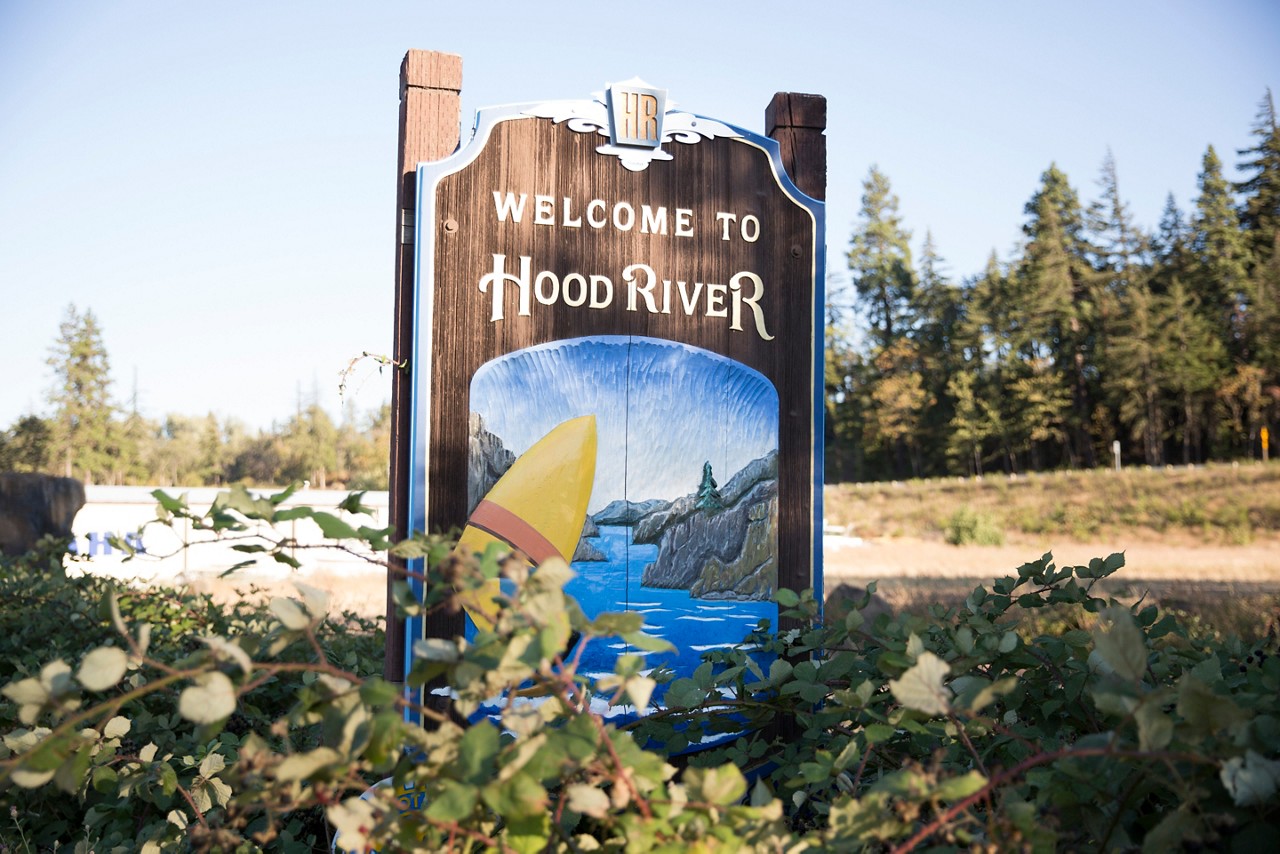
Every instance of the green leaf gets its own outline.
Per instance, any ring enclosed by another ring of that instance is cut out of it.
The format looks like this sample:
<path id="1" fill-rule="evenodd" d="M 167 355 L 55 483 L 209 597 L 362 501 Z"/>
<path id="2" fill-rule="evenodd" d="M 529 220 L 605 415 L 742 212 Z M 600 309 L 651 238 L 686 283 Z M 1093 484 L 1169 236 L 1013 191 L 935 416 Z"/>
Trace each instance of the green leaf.
<path id="1" fill-rule="evenodd" d="M 88 775 L 90 764 L 96 745 L 89 743 L 84 745 L 70 757 L 60 764 L 55 773 L 54 781 L 58 788 L 70 795 L 78 795 Z"/>
<path id="2" fill-rule="evenodd" d="M 701 705 L 707 697 L 707 690 L 698 686 L 691 678 L 680 678 L 671 683 L 664 695 L 664 701 L 669 708 L 691 708 Z"/>
<path id="3" fill-rule="evenodd" d="M 1101 658 L 1122 678 L 1134 682 L 1140 682 L 1145 674 L 1147 663 L 1147 651 L 1141 634 L 1128 610 L 1121 607 L 1113 607 L 1105 610 L 1100 616 L 1099 622 L 1093 633 L 1096 650 Z"/>
<path id="4" fill-rule="evenodd" d="M 774 601 L 784 608 L 793 608 L 799 604 L 799 597 L 795 592 L 785 588 L 778 589 L 774 596 Z"/>
<path id="5" fill-rule="evenodd" d="M 329 612 L 329 593 L 321 589 L 295 580 L 293 585 L 302 598 L 303 605 L 312 617 L 318 619 L 322 618 Z"/>
<path id="6" fill-rule="evenodd" d="M 38 678 L 31 677 L 6 685 L 0 693 L 11 700 L 21 705 L 41 705 L 49 699 L 49 692 Z"/>
<path id="7" fill-rule="evenodd" d="M 356 491 L 348 494 L 338 506 L 340 510 L 356 515 L 372 515 L 374 512 L 373 508 L 366 506 L 361 502 L 366 492 L 364 491 Z"/>
<path id="8" fill-rule="evenodd" d="M 648 708 L 650 697 L 657 684 L 655 680 L 644 676 L 637 675 L 630 678 L 624 683 L 624 690 L 634 706 L 638 709 L 644 709 Z"/>
<path id="9" fill-rule="evenodd" d="M 837 772 L 842 771 L 850 766 L 860 758 L 861 752 L 860 748 L 856 739 L 851 739 L 836 757 L 833 763 L 833 769 Z"/>
<path id="10" fill-rule="evenodd" d="M 1168 746 L 1173 736 L 1174 726 L 1172 719 L 1160 709 L 1158 703 L 1153 702 L 1153 697 L 1148 696 L 1135 712 L 1135 718 L 1138 728 L 1140 749 L 1147 751 L 1161 750 Z"/>
<path id="11" fill-rule="evenodd" d="M 982 789 L 987 783 L 987 777 L 976 771 L 971 771 L 964 775 L 948 779 L 938 784 L 933 793 L 943 801 L 957 801 L 967 797 Z"/>
<path id="12" fill-rule="evenodd" d="M 178 782 L 177 774 L 174 768 L 167 762 L 160 762 L 153 765 L 152 769 L 160 786 L 162 792 L 166 795 L 171 795 L 177 790 Z"/>
<path id="13" fill-rule="evenodd" d="M 284 564 L 294 569 L 301 569 L 301 562 L 285 551 L 274 551 L 271 555 L 276 562 Z M 252 564 L 252 561 L 248 561 L 238 566 L 247 566 Z"/>
<path id="14" fill-rule="evenodd" d="M 42 771 L 33 771 L 18 766 L 11 771 L 10 778 L 17 786 L 24 788 L 38 788 L 53 779 L 57 769 Z"/>
<path id="15" fill-rule="evenodd" d="M 363 852 L 369 850 L 368 841 L 368 831 L 376 823 L 374 803 L 357 797 L 350 797 L 338 803 L 330 804 L 325 811 L 326 818 L 336 831 L 334 847 L 337 852 Z"/>
<path id="16" fill-rule="evenodd" d="M 115 716 L 109 720 L 103 728 L 103 736 L 107 738 L 121 738 L 129 733 L 132 725 L 130 720 L 122 716 Z"/>
<path id="17" fill-rule="evenodd" d="M 227 491 L 218 493 L 209 511 L 209 516 L 216 516 L 220 511 L 233 510 L 250 519 L 269 520 L 273 513 L 274 507 L 269 500 L 254 498 L 242 484 L 235 484 Z"/>
<path id="18" fill-rule="evenodd" d="M 211 752 L 202 759 L 198 767 L 198 773 L 201 777 L 208 778 L 212 777 L 225 769 L 226 765 L 225 757 L 221 753 Z"/>
<path id="19" fill-rule="evenodd" d="M 621 635 L 622 639 L 632 646 L 644 651 L 661 653 L 675 650 L 675 646 L 666 640 L 637 631 Z"/>
<path id="20" fill-rule="evenodd" d="M 176 498 L 169 495 L 159 488 L 151 492 L 152 497 L 156 499 L 161 508 L 171 513 L 180 513 L 187 510 L 187 506 L 186 495 Z"/>
<path id="21" fill-rule="evenodd" d="M 1245 757 L 1233 757 L 1224 763 L 1220 772 L 1220 779 L 1236 805 L 1241 807 L 1261 805 L 1272 799 L 1280 788 L 1280 761 L 1268 760 L 1251 749 L 1246 752 Z"/>
<path id="22" fill-rule="evenodd" d="M 400 692 L 396 685 L 377 677 L 372 677 L 365 680 L 361 685 L 359 691 L 361 700 L 368 705 L 377 707 L 391 705 L 399 698 Z"/>
<path id="23" fill-rule="evenodd" d="M 98 766 L 93 769 L 91 777 L 93 789 L 100 794 L 112 794 L 117 792 L 118 776 L 117 772 L 113 769 L 107 766 Z"/>
<path id="24" fill-rule="evenodd" d="M 533 817 L 545 812 L 549 800 L 546 790 L 535 780 L 525 773 L 518 773 L 507 780 L 500 780 L 484 787 L 481 792 L 483 800 L 496 813 L 509 819 L 520 819 Z"/>
<path id="25" fill-rule="evenodd" d="M 310 751 L 290 755 L 280 762 L 276 770 L 276 777 L 283 781 L 300 781 L 309 779 L 323 769 L 341 762 L 342 757 L 335 749 L 323 746 Z"/>
<path id="26" fill-rule="evenodd" d="M 461 654 L 455 642 L 441 638 L 427 638 L 414 641 L 413 656 L 431 661 L 454 662 L 460 660 Z"/>
<path id="27" fill-rule="evenodd" d="M 439 792 L 430 801 L 425 812 L 426 816 L 431 819 L 444 822 L 457 822 L 469 817 L 479 803 L 479 788 L 452 780 L 444 780 Z"/>
<path id="28" fill-rule="evenodd" d="M 499 733 L 496 727 L 486 719 L 468 728 L 458 743 L 458 774 L 466 782 L 477 784 L 487 782 L 492 775 L 492 766 L 499 748 Z"/>
<path id="29" fill-rule="evenodd" d="M 315 512 L 312 507 L 302 506 L 296 506 L 275 511 L 272 518 L 273 523 L 277 524 L 282 522 L 311 517 Z"/>
<path id="30" fill-rule="evenodd" d="M 1228 696 L 1216 692 L 1192 673 L 1186 673 L 1179 681 L 1177 711 L 1185 720 L 1192 731 L 1199 735 L 1208 735 L 1243 724 L 1250 719 L 1250 715 Z"/>
<path id="31" fill-rule="evenodd" d="M 179 712 L 183 718 L 202 725 L 220 722 L 228 717 L 236 710 L 236 692 L 231 680 L 223 673 L 215 671 L 200 674 L 194 678 L 195 684 L 183 690 L 179 699 Z"/>
<path id="32" fill-rule="evenodd" d="M 887 724 L 876 723 L 867 725 L 864 729 L 864 734 L 868 744 L 872 745 L 887 741 L 893 737 L 896 733 L 896 728 Z"/>
<path id="33" fill-rule="evenodd" d="M 610 805 L 610 799 L 604 792 L 593 786 L 582 784 L 573 784 L 568 787 L 568 807 L 575 812 L 597 818 L 603 818 L 608 812 Z"/>
<path id="34" fill-rule="evenodd" d="M 84 688 L 90 691 L 103 691 L 116 685 L 128 670 L 128 656 L 123 650 L 113 647 L 97 647 L 85 656 L 77 673 L 77 679 Z"/>
<path id="35" fill-rule="evenodd" d="M 915 665 L 906 671 L 900 679 L 890 681 L 889 686 L 892 694 L 903 706 L 933 716 L 947 714 L 950 709 L 951 690 L 942 683 L 950 671 L 950 666 L 932 652 L 925 651 L 919 657 Z"/>
<path id="36" fill-rule="evenodd" d="M 718 767 L 698 768 L 689 768 L 685 771 L 683 780 L 689 790 L 691 799 L 704 801 L 723 806 L 727 806 L 737 802 L 746 794 L 747 782 L 741 771 L 730 762 Z"/>
<path id="37" fill-rule="evenodd" d="M 636 612 L 624 612 L 603 613 L 588 624 L 587 629 L 591 634 L 603 636 L 619 636 L 639 632 L 643 626 L 643 615 Z"/>
<path id="38" fill-rule="evenodd" d="M 269 605 L 270 610 L 280 621 L 286 629 L 297 631 L 307 628 L 312 620 L 299 603 L 293 600 L 274 596 Z"/>
<path id="39" fill-rule="evenodd" d="M 301 488 L 302 484 L 300 481 L 294 481 L 282 491 L 268 496 L 268 501 L 273 505 L 279 505 L 289 498 Z"/>
<path id="40" fill-rule="evenodd" d="M 313 513 L 312 518 L 326 538 L 337 539 L 352 539 L 359 538 L 356 530 L 349 524 L 331 513 L 317 511 Z"/>
<path id="41" fill-rule="evenodd" d="M 1167 815 L 1144 837 L 1142 851 L 1146 854 L 1163 854 L 1167 852 L 1184 850 L 1182 843 L 1188 836 L 1198 833 L 1201 824 L 1200 819 L 1184 807 L 1172 811 Z"/>
<path id="42" fill-rule="evenodd" d="M 199 639 L 209 647 L 217 658 L 230 661 L 236 664 L 246 676 L 251 674 L 253 667 L 252 659 L 239 644 L 218 636 L 204 636 Z"/>

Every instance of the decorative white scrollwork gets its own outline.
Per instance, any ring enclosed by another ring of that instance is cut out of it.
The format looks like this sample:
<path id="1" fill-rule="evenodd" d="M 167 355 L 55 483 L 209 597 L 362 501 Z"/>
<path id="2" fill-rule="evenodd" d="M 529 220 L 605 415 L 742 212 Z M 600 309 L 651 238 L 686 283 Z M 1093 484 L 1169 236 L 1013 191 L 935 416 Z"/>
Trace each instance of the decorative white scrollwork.
<path id="1" fill-rule="evenodd" d="M 609 111 L 604 93 L 594 93 L 594 100 L 573 100 L 546 102 L 523 110 L 521 114 L 550 119 L 556 123 L 566 123 L 570 130 L 580 133 L 594 133 L 611 138 Z M 742 138 L 742 132 L 728 124 L 674 109 L 675 103 L 670 101 L 663 115 L 661 143 L 695 144 L 703 139 L 726 138 Z M 662 148 L 607 143 L 596 147 L 598 153 L 618 157 L 625 168 L 631 171 L 644 171 L 653 160 L 669 160 L 673 157 Z"/>

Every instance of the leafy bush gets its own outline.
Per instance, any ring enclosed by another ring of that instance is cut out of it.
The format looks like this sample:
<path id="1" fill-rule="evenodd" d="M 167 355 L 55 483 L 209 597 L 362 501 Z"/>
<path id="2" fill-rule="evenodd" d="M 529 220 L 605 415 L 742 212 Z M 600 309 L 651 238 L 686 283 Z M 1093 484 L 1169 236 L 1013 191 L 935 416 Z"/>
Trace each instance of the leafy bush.
<path id="1" fill-rule="evenodd" d="M 207 596 L 169 589 L 133 589 L 113 579 L 65 574 L 62 551 L 51 541 L 35 552 L 0 566 L 0 600 L 11 604 L 0 611 L 0 683 L 9 683 L 0 706 L 0 755 L 8 759 L 42 730 L 23 717 L 21 699 L 52 691 L 56 695 L 75 683 L 96 687 L 125 660 L 127 670 L 109 693 L 124 699 L 88 753 L 82 744 L 72 759 L 93 768 L 84 785 L 71 794 L 64 780 L 84 769 L 70 764 L 50 787 L 27 789 L 21 769 L 3 767 L 0 777 L 18 783 L 0 792 L 0 850 L 51 850 L 69 842 L 81 841 L 83 850 L 133 850 L 147 842 L 173 837 L 175 810 L 207 809 L 228 791 L 214 770 L 234 764 L 251 732 L 267 733 L 295 702 L 297 692 L 309 678 L 302 663 L 314 659 L 314 650 L 295 644 L 278 652 L 280 674 L 257 685 L 215 729 L 184 724 L 172 675 L 184 669 L 196 673 L 212 664 L 207 652 L 231 636 L 242 647 L 278 631 L 278 618 L 268 606 L 246 601 L 221 606 Z M 314 639 L 326 658 L 364 677 L 381 672 L 385 638 L 380 623 L 349 613 L 315 626 Z M 310 850 L 324 845 L 325 827 L 321 809 L 294 814 L 282 832 L 284 840 Z M 288 734 L 294 744 L 318 743 L 318 729 L 301 727 Z M 140 666 L 134 650 L 143 651 L 154 672 Z M 65 712 L 78 711 L 76 701 L 63 697 Z M 127 637 L 120 629 L 130 624 L 138 629 Z"/>
<path id="2" fill-rule="evenodd" d="M 780 590 L 783 630 L 764 625 L 737 647 L 708 654 L 696 673 L 676 678 L 647 669 L 643 653 L 666 645 L 643 634 L 639 614 L 585 615 L 561 590 L 570 570 L 557 561 L 530 572 L 492 552 L 479 560 L 454 558 L 447 539 L 419 538 L 393 547 L 402 558 L 424 558 L 426 594 L 420 604 L 399 590 L 404 608 L 448 612 L 499 575 L 512 584 L 491 632 L 417 642 L 406 694 L 373 675 L 375 661 L 346 666 L 320 594 L 301 586 L 300 597 L 234 616 L 197 624 L 159 644 L 160 630 L 127 615 L 120 592 L 108 589 L 98 630 L 115 628 L 109 640 L 86 633 L 41 665 L 16 645 L 0 723 L 0 796 L 17 810 L 2 839 L 11 847 L 50 848 L 54 837 L 81 850 L 306 850 L 324 845 L 304 819 L 322 810 L 346 847 L 431 851 L 844 851 L 864 849 L 1173 849 L 1182 845 L 1272 851 L 1280 844 L 1280 661 L 1274 635 L 1260 647 L 1192 640 L 1175 618 L 1095 597 L 1093 586 L 1122 567 L 1122 555 L 1059 569 L 1048 555 L 972 592 L 963 605 L 920 616 L 881 614 L 869 625 L 856 607 L 838 625 L 823 625 L 813 596 Z M 4 569 L 17 586 L 44 580 L 91 623 L 96 590 L 19 563 Z M 634 647 L 611 675 L 594 681 L 576 670 L 583 648 L 618 637 Z M 1074 611 L 1094 627 L 1022 637 L 1012 628 L 1020 612 Z M 224 529 L 278 517 L 274 504 L 222 503 Z M 664 701 L 645 718 L 618 726 L 603 714 L 612 707 L 648 708 L 661 681 Z M 742 734 L 719 747 L 677 757 L 687 747 L 729 733 Z M 349 531 L 360 541 L 383 541 L 385 532 Z M 421 807 L 401 812 L 401 798 L 422 795 Z M 171 498 L 163 511 L 180 518 L 189 511 Z M 360 798 L 373 781 L 391 780 Z"/>
<path id="3" fill-rule="evenodd" d="M 961 507 L 954 512 L 948 520 L 944 534 L 946 541 L 953 545 L 975 544 L 980 545 L 1002 545 L 1004 541 L 1004 534 L 991 517 L 985 514 L 968 507 Z"/>

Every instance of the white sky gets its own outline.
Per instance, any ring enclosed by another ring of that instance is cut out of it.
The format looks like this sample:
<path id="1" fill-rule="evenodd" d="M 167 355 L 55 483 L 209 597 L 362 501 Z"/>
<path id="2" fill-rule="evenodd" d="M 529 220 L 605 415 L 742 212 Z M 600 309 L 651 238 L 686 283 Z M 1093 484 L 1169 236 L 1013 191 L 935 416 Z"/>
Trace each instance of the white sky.
<path id="1" fill-rule="evenodd" d="M 640 75 L 691 111 L 763 132 L 763 109 L 775 91 L 815 92 L 829 98 L 828 246 L 832 273 L 840 274 L 865 175 L 874 162 L 889 176 L 917 248 L 929 228 L 954 277 L 977 274 L 993 248 L 1006 258 L 1018 237 L 1023 207 L 1050 161 L 1058 163 L 1087 202 L 1108 146 L 1116 158 L 1122 192 L 1140 224 L 1154 228 L 1168 192 L 1189 209 L 1204 149 L 1212 142 L 1234 178 L 1235 150 L 1251 144 L 1249 129 L 1266 86 L 1280 94 L 1280 5 L 1272 0 L 1189 2 L 958 3 L 596 2 L 53 2 L 0 0 L 0 428 L 29 411 L 45 412 L 50 375 L 44 361 L 67 303 L 94 310 L 103 326 L 119 399 L 128 400 L 136 377 L 140 407 L 146 415 L 218 413 L 264 427 L 291 414 L 299 390 L 338 412 L 338 372 L 362 351 L 391 351 L 398 65 L 407 48 L 439 49 L 464 56 L 464 126 L 482 105 L 586 97 L 608 82 Z M 389 380 L 367 369 L 351 380 L 355 407 L 368 411 L 389 397 Z"/>

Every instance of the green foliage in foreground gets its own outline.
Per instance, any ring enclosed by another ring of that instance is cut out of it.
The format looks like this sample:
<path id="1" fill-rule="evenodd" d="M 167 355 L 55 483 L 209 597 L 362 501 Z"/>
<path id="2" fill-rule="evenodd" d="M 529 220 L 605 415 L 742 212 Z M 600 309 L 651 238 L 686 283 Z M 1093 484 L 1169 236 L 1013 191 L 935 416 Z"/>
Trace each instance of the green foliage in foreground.
<path id="1" fill-rule="evenodd" d="M 972 592 L 962 607 L 866 623 L 855 608 L 840 625 L 822 625 L 810 595 L 779 592 L 789 627 L 780 633 L 764 625 L 739 647 L 710 654 L 694 675 L 667 681 L 664 704 L 641 722 L 618 727 L 598 713 L 604 704 L 647 707 L 663 674 L 647 670 L 642 653 L 666 645 L 643 634 L 639 614 L 586 616 L 561 592 L 569 569 L 553 562 L 530 574 L 513 561 L 456 559 L 447 540 L 419 538 L 394 548 L 429 564 L 428 582 L 423 610 L 457 608 L 458 598 L 501 573 L 515 585 L 491 633 L 418 643 L 409 684 L 432 685 L 445 706 L 416 706 L 377 676 L 376 634 L 335 630 L 320 593 L 300 585 L 300 598 L 226 610 L 178 596 L 127 594 L 104 583 L 62 577 L 57 559 L 32 557 L 3 565 L 4 595 L 36 591 L 1 634 L 0 841 L 13 850 L 129 850 L 312 850 L 326 846 L 320 812 L 352 848 L 436 851 L 818 851 L 946 849 L 1018 850 L 1173 849 L 1189 843 L 1224 850 L 1273 850 L 1280 846 L 1280 658 L 1273 638 L 1261 648 L 1191 638 L 1173 617 L 1096 598 L 1090 589 L 1124 564 L 1119 554 L 1079 567 L 1056 567 L 1049 555 Z M 620 636 L 635 648 L 611 676 L 593 683 L 575 669 L 582 648 Z M 232 497 L 216 506 L 225 530 L 275 516 L 274 505 Z M 1051 635 L 1021 636 L 1014 628 L 1023 614 L 1049 611 L 1069 628 Z M 750 733 L 684 760 L 670 758 L 689 744 L 723 731 Z M 462 723 L 481 703 L 497 697 L 501 722 Z M 426 794 L 424 808 L 401 814 L 397 796 L 406 784 Z M 183 516 L 187 508 L 168 498 L 161 515 Z M 372 782 L 390 777 L 394 784 L 359 799 Z M 563 654 L 574 631 L 583 636 L 568 659 Z M 427 726 L 405 722 L 407 708 Z"/>

